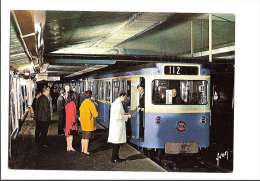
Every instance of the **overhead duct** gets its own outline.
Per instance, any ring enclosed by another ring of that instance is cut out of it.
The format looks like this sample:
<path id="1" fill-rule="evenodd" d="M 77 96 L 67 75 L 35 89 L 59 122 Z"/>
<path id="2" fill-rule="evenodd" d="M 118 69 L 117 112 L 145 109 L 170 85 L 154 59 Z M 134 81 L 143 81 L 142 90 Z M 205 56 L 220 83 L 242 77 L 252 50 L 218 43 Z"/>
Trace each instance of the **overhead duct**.
<path id="1" fill-rule="evenodd" d="M 88 67 L 83 70 L 76 72 L 65 77 L 69 77 L 67 78 L 72 77 L 73 77 L 86 73 L 101 69 L 106 67 L 109 65 L 89 65 Z"/>
<path id="2" fill-rule="evenodd" d="M 19 10 L 13 10 L 11 12 L 18 34 L 23 46 L 24 50 L 29 58 L 35 65 L 40 64 L 43 62 L 43 53 L 44 49 L 43 38 L 43 31 L 45 23 L 45 11 L 39 11 Z"/>
<path id="3" fill-rule="evenodd" d="M 166 21 L 168 17 L 172 15 L 172 13 L 156 13 L 156 17 L 153 13 L 136 13 L 131 16 L 128 21 L 127 21 L 116 29 L 112 31 L 109 35 L 105 37 L 93 45 L 93 47 L 115 47 L 119 44 L 131 38 L 136 37 L 152 29 L 162 23 Z"/>
<path id="4" fill-rule="evenodd" d="M 132 38 L 137 37 L 150 30 L 161 24 L 166 21 L 166 20 L 175 13 L 150 13 L 146 12 L 144 13 L 133 13 L 129 18 L 118 25 L 110 28 L 110 32 L 104 35 L 98 36 L 90 40 L 86 40 L 81 43 L 68 46 L 69 47 L 63 47 L 59 49 L 52 52 L 53 53 L 61 53 L 68 54 L 66 53 L 81 54 L 107 54 L 110 50 L 115 48 L 118 45 Z M 60 35 L 58 30 L 53 32 L 58 34 L 52 37 L 57 38 L 57 42 L 58 43 L 60 42 L 59 37 Z M 55 41 L 53 40 L 53 46 Z"/>

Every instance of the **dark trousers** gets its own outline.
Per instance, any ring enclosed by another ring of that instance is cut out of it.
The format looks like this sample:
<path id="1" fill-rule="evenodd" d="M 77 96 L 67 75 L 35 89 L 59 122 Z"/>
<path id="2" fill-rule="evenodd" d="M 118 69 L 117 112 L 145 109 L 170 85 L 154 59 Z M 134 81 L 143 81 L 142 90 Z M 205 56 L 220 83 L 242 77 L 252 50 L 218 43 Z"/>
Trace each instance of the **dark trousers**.
<path id="1" fill-rule="evenodd" d="M 144 112 L 143 111 L 139 111 L 139 122 L 140 120 L 139 129 L 139 138 L 143 139 L 144 137 Z"/>
<path id="2" fill-rule="evenodd" d="M 132 133 L 131 122 L 129 119 L 126 123 L 126 133 L 128 141 L 130 138 L 131 140 Z"/>
<path id="3" fill-rule="evenodd" d="M 119 154 L 120 144 L 112 144 L 112 160 L 120 159 L 119 158 Z"/>
<path id="4" fill-rule="evenodd" d="M 65 112 L 58 112 L 58 134 L 64 134 L 65 122 Z"/>
<path id="5" fill-rule="evenodd" d="M 35 137 L 35 142 L 38 144 L 42 145 L 47 144 L 47 136 L 49 125 L 49 123 L 48 122 L 38 121 L 37 123 L 36 121 Z"/>

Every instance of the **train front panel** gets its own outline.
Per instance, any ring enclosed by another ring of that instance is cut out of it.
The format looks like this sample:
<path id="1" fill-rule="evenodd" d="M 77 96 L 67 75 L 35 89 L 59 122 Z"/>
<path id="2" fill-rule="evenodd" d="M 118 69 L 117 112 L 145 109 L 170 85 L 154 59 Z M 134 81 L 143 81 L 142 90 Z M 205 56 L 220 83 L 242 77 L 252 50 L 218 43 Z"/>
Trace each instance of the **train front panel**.
<path id="1" fill-rule="evenodd" d="M 176 148 L 180 149 L 180 152 L 184 152 L 181 148 L 186 147 L 194 147 L 198 149 L 209 147 L 209 140 L 210 136 L 209 132 L 210 124 L 210 97 L 209 93 L 210 83 L 210 76 L 163 76 L 145 76 L 145 92 L 144 127 L 143 125 L 144 133 L 144 137 L 140 138 L 140 115 L 137 113 L 133 114 L 133 117 L 131 121 L 132 131 L 132 137 L 131 142 L 138 146 L 146 148 L 163 148 L 171 149 Z M 179 96 L 179 100 L 172 97 L 176 97 Z"/>

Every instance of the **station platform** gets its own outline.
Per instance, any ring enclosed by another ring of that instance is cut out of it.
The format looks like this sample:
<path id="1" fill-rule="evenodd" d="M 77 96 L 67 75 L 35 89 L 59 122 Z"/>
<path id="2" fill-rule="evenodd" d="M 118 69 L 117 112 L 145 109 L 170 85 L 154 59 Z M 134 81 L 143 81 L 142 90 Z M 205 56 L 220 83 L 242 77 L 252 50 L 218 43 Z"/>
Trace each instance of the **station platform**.
<path id="1" fill-rule="evenodd" d="M 81 135 L 75 136 L 73 143 L 76 152 L 66 152 L 66 145 L 65 136 L 57 135 L 57 121 L 54 114 L 54 118 L 50 125 L 48 135 L 48 148 L 38 148 L 34 142 L 34 136 L 35 124 L 33 120 L 26 120 L 17 138 L 12 142 L 12 156 L 9 162 L 9 169 L 24 169 L 47 170 L 74 170 L 97 171 L 139 171 L 162 172 L 167 171 L 128 144 L 121 145 L 120 153 L 120 157 L 124 158 L 127 160 L 120 163 L 111 163 L 112 146 L 107 142 L 108 131 L 100 126 L 98 128 L 94 133 L 94 137 L 90 142 L 89 148 L 90 156 L 85 156 L 80 153 L 81 149 Z"/>

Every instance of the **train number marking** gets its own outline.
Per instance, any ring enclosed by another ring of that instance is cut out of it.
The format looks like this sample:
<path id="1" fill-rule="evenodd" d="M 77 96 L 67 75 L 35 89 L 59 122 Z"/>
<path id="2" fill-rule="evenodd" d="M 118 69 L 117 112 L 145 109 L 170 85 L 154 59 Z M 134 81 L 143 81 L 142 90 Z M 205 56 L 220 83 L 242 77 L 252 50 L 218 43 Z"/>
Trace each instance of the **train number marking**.
<path id="1" fill-rule="evenodd" d="M 177 66 L 177 75 L 180 75 L 180 68 L 181 67 Z"/>

